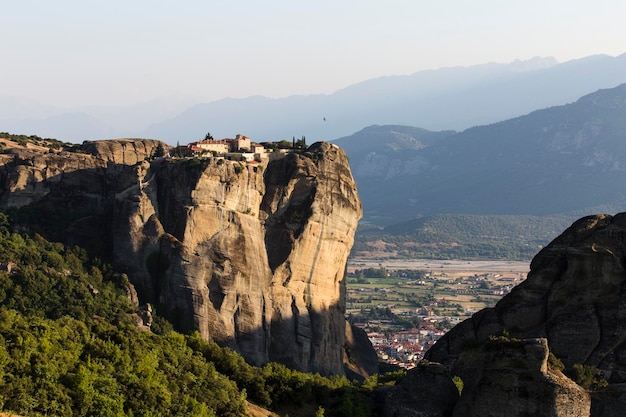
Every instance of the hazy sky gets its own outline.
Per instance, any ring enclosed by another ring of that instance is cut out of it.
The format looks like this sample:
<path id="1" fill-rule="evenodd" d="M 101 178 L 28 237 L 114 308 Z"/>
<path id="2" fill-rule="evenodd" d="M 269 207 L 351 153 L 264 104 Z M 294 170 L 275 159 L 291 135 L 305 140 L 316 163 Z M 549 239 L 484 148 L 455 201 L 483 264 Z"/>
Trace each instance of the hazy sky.
<path id="1" fill-rule="evenodd" d="M 534 56 L 553 56 L 561 62 L 594 54 L 619 55 L 626 52 L 626 3 L 622 0 L 466 0 L 358 0 L 267 0 L 212 1 L 108 0 L 0 0 L 2 5 L 0 32 L 0 96 L 18 96 L 61 106 L 133 104 L 164 96 L 187 95 L 208 101 L 226 97 L 246 97 L 252 95 L 279 97 L 296 94 L 330 93 L 354 83 L 379 76 L 409 74 L 426 69 L 528 59 Z"/>

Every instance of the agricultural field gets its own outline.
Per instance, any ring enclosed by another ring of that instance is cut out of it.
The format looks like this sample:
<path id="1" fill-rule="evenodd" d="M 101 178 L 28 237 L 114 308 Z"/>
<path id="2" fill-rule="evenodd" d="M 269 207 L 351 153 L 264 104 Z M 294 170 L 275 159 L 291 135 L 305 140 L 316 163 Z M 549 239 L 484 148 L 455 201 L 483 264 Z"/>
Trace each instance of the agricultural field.
<path id="1" fill-rule="evenodd" d="M 492 306 L 515 286 L 524 280 L 529 270 L 529 262 L 500 261 L 374 260 L 357 258 L 349 260 L 347 279 L 347 314 L 362 316 L 372 311 L 381 316 L 408 317 L 414 316 L 427 317 L 442 317 L 462 319 L 483 308 Z"/>

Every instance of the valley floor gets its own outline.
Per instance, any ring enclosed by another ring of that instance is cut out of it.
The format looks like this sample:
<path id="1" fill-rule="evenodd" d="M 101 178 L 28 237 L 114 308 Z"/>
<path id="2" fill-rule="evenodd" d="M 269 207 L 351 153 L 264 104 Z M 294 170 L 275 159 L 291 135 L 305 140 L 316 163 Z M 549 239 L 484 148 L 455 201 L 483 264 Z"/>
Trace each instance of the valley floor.
<path id="1" fill-rule="evenodd" d="M 413 367 L 431 346 L 452 327 L 481 309 L 493 306 L 516 285 L 525 279 L 529 271 L 529 262 L 503 261 L 469 261 L 418 259 L 414 260 L 399 260 L 355 258 L 348 261 L 347 272 L 347 318 L 355 325 L 365 330 L 381 361 L 409 368 Z M 406 271 L 417 271 L 413 275 Z"/>
<path id="2" fill-rule="evenodd" d="M 499 260 L 484 260 L 476 261 L 454 260 L 412 259 L 383 259 L 361 258 L 349 258 L 347 267 L 349 273 L 357 269 L 372 268 L 385 268 L 393 270 L 401 269 L 424 270 L 434 270 L 443 271 L 454 274 L 468 275 L 490 273 L 498 273 L 509 272 L 520 273 L 525 276 L 529 271 L 530 262 Z"/>

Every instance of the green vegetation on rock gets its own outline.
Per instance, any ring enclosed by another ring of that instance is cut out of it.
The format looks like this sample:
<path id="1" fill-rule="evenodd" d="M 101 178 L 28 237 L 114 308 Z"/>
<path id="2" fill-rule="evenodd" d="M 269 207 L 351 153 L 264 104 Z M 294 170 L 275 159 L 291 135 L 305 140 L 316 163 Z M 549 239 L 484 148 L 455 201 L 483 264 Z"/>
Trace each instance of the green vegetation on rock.
<path id="1" fill-rule="evenodd" d="M 154 332 L 140 330 L 133 319 L 139 309 L 128 300 L 129 283 L 126 275 L 115 272 L 108 264 L 89 257 L 84 250 L 50 242 L 37 235 L 31 236 L 10 232 L 8 216 L 0 212 L 0 369 L 0 409 L 32 417 L 48 415 L 71 416 L 247 416 L 247 400 L 285 415 L 298 409 L 312 410 L 301 415 L 314 416 L 318 410 L 324 410 L 324 416 L 372 416 L 371 388 L 380 384 L 375 378 L 360 386 L 342 377 L 326 377 L 294 371 L 280 364 L 269 363 L 262 367 L 249 366 L 239 354 L 202 339 L 197 332 L 185 335 L 171 331 L 171 325 L 158 316 L 154 318 Z M 380 383 L 389 383 L 384 377 Z"/>
<path id="2" fill-rule="evenodd" d="M 388 226 L 383 229 L 360 227 L 351 253 L 355 256 L 360 256 L 383 246 L 387 256 L 397 258 L 456 259 L 488 259 L 529 260 L 544 246 L 557 236 L 560 232 L 571 224 L 572 218 L 568 216 L 538 216 L 504 215 L 495 216 L 452 214 L 439 214 L 434 216 L 421 217 L 405 222 Z"/>

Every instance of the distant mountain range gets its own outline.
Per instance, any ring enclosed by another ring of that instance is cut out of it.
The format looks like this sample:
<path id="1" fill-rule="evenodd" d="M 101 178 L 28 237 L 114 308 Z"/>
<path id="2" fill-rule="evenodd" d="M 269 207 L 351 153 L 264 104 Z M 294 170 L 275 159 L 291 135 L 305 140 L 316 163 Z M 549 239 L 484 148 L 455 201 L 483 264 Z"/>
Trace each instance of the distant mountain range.
<path id="1" fill-rule="evenodd" d="M 589 94 L 570 104 L 552 107 L 494 124 L 471 128 L 459 133 L 447 131 L 435 132 L 403 126 L 373 126 L 333 142 L 346 149 L 364 206 L 365 219 L 383 224 L 405 219 L 440 213 L 491 215 L 551 215 L 573 211 L 575 216 L 608 208 L 618 210 L 626 205 L 626 83 L 616 87 Z"/>
<path id="2" fill-rule="evenodd" d="M 505 64 L 493 63 L 468 67 L 457 67 L 417 72 L 411 75 L 383 77 L 362 82 L 328 95 L 293 96 L 282 98 L 251 97 L 240 99 L 229 98 L 202 104 L 187 98 L 169 98 L 124 108 L 100 107 L 85 107 L 66 110 L 52 108 L 13 98 L 0 98 L 0 130 L 22 134 L 31 134 L 76 142 L 91 139 L 118 137 L 147 137 L 165 140 L 171 144 L 188 142 L 203 138 L 208 131 L 217 138 L 243 133 L 257 141 L 288 139 L 305 135 L 309 143 L 319 140 L 329 140 L 348 135 L 372 124 L 384 125 L 388 124 L 418 126 L 433 130 L 462 130 L 473 126 L 496 122 L 541 108 L 570 102 L 583 95 L 601 88 L 608 88 L 626 82 L 626 54 L 615 57 L 601 55 L 560 63 L 551 58 L 537 58 Z"/>

